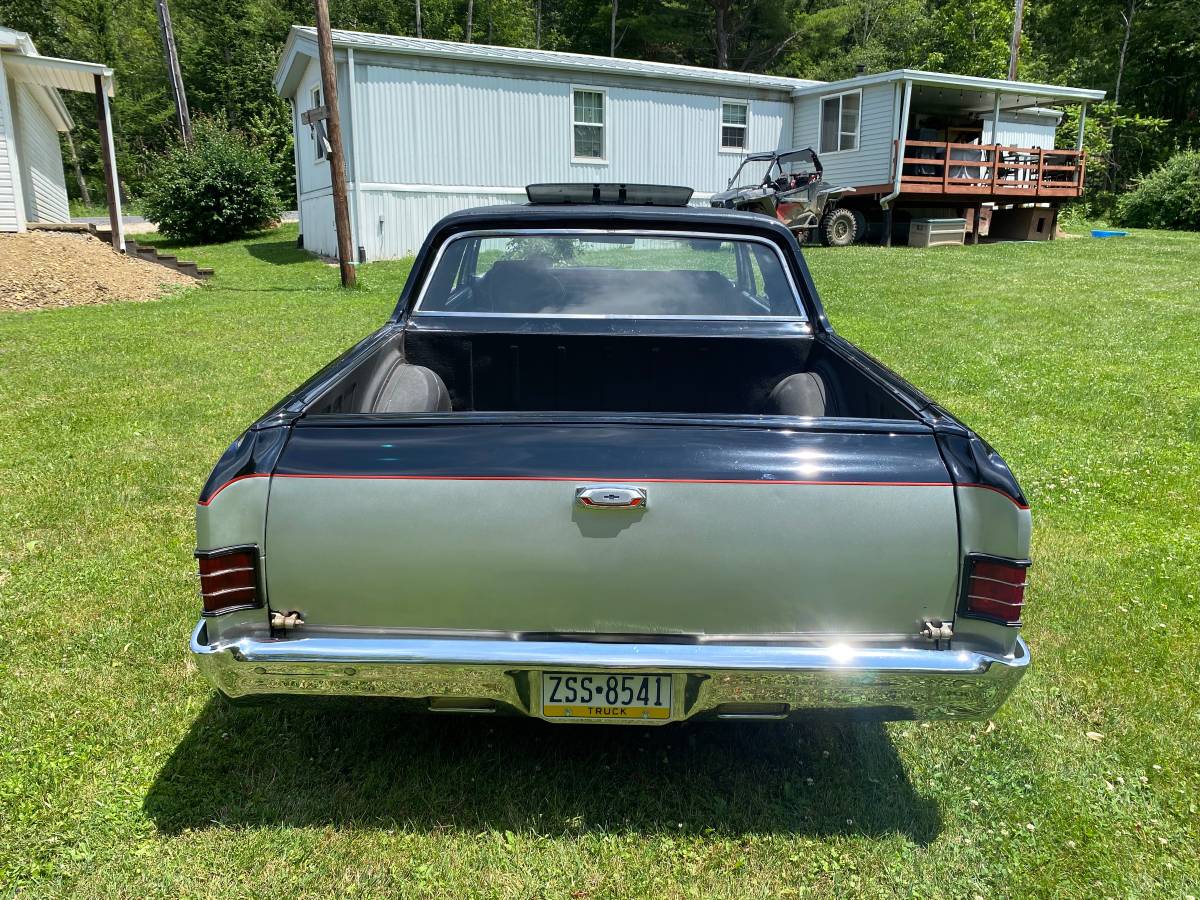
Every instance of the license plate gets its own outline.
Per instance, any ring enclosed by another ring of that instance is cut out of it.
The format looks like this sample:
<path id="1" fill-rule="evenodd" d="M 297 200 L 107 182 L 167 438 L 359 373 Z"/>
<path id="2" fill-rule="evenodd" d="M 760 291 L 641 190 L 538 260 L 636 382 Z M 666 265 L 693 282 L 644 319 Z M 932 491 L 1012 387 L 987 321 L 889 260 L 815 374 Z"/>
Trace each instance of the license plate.
<path id="1" fill-rule="evenodd" d="M 586 672 L 582 673 L 542 673 L 542 716 L 551 719 L 669 720 L 671 716 L 672 696 L 672 676 L 652 674 Z"/>

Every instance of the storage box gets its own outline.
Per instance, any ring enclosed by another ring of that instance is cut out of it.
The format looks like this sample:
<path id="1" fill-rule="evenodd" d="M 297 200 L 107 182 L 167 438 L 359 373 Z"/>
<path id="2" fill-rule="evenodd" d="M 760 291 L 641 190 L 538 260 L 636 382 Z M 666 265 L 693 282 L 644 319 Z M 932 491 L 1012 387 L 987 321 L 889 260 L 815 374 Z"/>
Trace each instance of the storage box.
<path id="1" fill-rule="evenodd" d="M 967 221 L 963 218 L 946 218 L 944 219 L 913 219 L 910 224 L 908 240 L 909 247 L 929 247 L 943 245 L 961 245 L 964 241 Z"/>

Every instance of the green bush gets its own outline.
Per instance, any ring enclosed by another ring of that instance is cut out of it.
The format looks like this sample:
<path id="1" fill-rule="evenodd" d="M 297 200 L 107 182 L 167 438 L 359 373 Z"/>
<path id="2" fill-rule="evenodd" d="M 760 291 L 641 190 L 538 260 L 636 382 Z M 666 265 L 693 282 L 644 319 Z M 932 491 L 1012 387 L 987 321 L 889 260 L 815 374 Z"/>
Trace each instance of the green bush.
<path id="1" fill-rule="evenodd" d="M 232 240 L 262 229 L 279 220 L 282 210 L 275 184 L 277 174 L 267 155 L 240 132 L 215 119 L 200 119 L 193 124 L 193 142 L 190 146 L 178 145 L 155 160 L 142 190 L 145 215 L 168 237 L 191 243 L 205 243 Z"/>
<path id="2" fill-rule="evenodd" d="M 1142 178 L 1133 189 L 1118 200 L 1116 211 L 1116 223 L 1127 226 L 1189 230 L 1200 230 L 1200 151 L 1184 151 L 1176 154 L 1158 168 Z"/>

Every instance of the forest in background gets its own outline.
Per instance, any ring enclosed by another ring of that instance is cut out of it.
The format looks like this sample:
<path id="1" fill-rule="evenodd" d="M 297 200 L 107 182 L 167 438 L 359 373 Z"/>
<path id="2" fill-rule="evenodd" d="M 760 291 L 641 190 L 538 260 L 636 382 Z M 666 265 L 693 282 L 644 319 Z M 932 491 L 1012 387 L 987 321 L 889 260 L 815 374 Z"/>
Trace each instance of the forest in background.
<path id="1" fill-rule="evenodd" d="M 871 72 L 907 67 L 1004 78 L 1014 9 L 1010 0 L 551 0 L 329 0 L 333 27 L 393 34 L 417 35 L 429 38 L 590 53 L 828 80 L 851 76 L 859 64 Z M 1089 196 L 1098 206 L 1179 149 L 1200 146 L 1200 0 L 1030 0 L 1026 4 L 1018 78 L 1105 90 L 1109 97 L 1088 115 Z M 215 116 L 244 131 L 274 159 L 284 202 L 292 190 L 290 111 L 272 89 L 271 78 L 290 24 L 313 24 L 313 5 L 305 0 L 171 0 L 170 6 L 191 115 Z M 117 91 L 113 106 L 123 192 L 134 198 L 155 157 L 177 140 L 153 0 L 0 0 L 0 24 L 30 33 L 41 54 L 104 62 L 115 70 Z M 94 198 L 104 198 L 92 96 L 63 92 L 77 124 L 72 148 Z M 71 162 L 72 147 L 63 142 L 71 196 L 80 195 Z"/>

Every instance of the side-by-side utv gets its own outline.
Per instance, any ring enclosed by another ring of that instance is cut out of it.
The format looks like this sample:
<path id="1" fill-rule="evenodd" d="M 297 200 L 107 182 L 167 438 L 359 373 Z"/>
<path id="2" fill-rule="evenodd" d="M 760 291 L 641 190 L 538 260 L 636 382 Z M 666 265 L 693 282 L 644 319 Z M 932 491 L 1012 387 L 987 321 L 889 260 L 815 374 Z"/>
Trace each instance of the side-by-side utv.
<path id="1" fill-rule="evenodd" d="M 823 169 L 815 152 L 811 148 L 755 153 L 745 157 L 724 191 L 711 197 L 711 206 L 755 211 L 783 222 L 802 243 L 815 235 L 825 244 L 831 246 L 847 246 L 863 239 L 866 232 L 866 219 L 861 211 L 838 206 L 838 200 L 855 188 L 830 184 L 822 178 Z"/>

